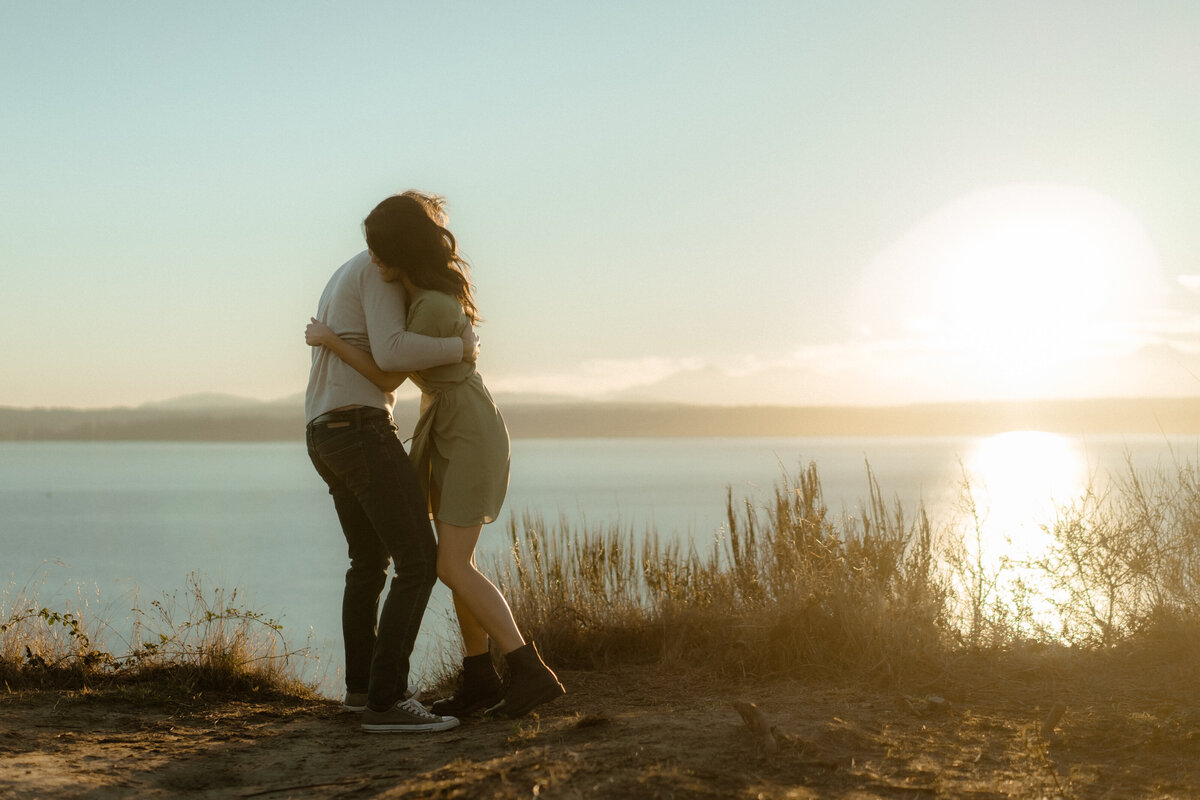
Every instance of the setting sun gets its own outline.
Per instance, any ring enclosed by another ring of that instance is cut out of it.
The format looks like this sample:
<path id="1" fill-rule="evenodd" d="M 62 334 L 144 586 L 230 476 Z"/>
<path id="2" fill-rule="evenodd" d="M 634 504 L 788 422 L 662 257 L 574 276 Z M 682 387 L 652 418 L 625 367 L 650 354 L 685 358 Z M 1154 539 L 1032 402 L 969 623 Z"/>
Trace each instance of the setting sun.
<path id="1" fill-rule="evenodd" d="M 874 260 L 860 285 L 855 312 L 860 334 L 906 338 L 939 353 L 947 376 L 995 395 L 1030 393 L 1043 389 L 1061 367 L 1103 348 L 1120 347 L 1128 334 L 1128 325 L 1157 303 L 1162 281 L 1154 249 L 1141 223 L 1127 210 L 1101 194 L 1080 188 L 1049 185 L 1013 185 L 984 190 L 963 198 L 926 217 Z"/>

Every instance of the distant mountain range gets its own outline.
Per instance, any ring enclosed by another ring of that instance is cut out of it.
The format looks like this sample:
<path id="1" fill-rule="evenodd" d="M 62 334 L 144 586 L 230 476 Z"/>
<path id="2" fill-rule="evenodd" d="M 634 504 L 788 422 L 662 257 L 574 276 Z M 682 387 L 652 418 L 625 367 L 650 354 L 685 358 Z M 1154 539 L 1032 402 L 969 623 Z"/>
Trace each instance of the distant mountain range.
<path id="1" fill-rule="evenodd" d="M 1145 398 L 937 404 L 876 407 L 701 406 L 684 404 L 590 402 L 501 396 L 497 398 L 514 438 L 576 437 L 981 435 L 1013 430 L 1037 430 L 1076 435 L 1125 434 L 1200 434 L 1200 398 Z M 262 441 L 303 439 L 304 424 L 303 397 L 295 396 L 274 401 L 262 401 L 217 394 L 187 396 L 130 408 L 86 409 L 0 407 L 0 440 L 61 440 Z M 401 431 L 410 431 L 416 419 L 416 402 L 408 397 L 397 402 L 397 424 Z"/>
<path id="2" fill-rule="evenodd" d="M 160 401 L 147 402 L 137 407 L 143 410 L 170 411 L 196 411 L 277 408 L 293 409 L 304 404 L 304 394 L 298 394 L 276 400 L 266 401 L 220 393 L 196 393 Z"/>

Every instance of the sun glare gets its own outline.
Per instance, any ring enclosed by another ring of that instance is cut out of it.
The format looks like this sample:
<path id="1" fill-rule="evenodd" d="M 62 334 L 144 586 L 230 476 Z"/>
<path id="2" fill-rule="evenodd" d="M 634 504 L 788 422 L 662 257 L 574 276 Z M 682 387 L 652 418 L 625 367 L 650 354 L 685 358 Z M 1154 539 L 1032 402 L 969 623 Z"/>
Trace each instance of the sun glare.
<path id="1" fill-rule="evenodd" d="M 1026 565 L 1045 556 L 1052 540 L 1046 528 L 1052 523 L 1056 510 L 1077 501 L 1087 489 L 1089 478 L 1087 460 L 1076 443 L 1066 437 L 1044 432 L 1022 431 L 1001 434 L 982 440 L 964 463 L 973 512 L 964 512 L 961 529 L 968 531 L 967 551 L 989 573 L 997 576 L 995 587 L 1001 602 L 1012 602 L 1022 582 L 1036 620 L 1052 629 L 1058 626 L 1053 604 L 1054 590 L 1045 584 L 1045 574 Z"/>
<path id="2" fill-rule="evenodd" d="M 981 513 L 981 520 L 985 534 L 985 547 L 1011 558 L 1023 559 L 1040 550 L 1044 535 L 1039 526 L 1057 505 L 1074 500 L 1085 490 L 1088 478 L 1086 460 L 1071 440 L 1057 434 L 1029 431 L 1016 431 L 990 437 L 980 442 L 964 464 Z"/>
<path id="3" fill-rule="evenodd" d="M 1162 284 L 1161 270 L 1147 233 L 1132 214 L 1104 195 L 1071 186 L 1017 185 L 984 190 L 951 204 L 924 219 L 875 259 L 863 276 L 852 313 L 860 333 L 871 338 L 902 338 L 937 355 L 948 379 L 956 379 L 985 397 L 1030 394 L 1045 388 L 1062 365 L 1120 345 L 1129 335 L 1129 326 L 1157 304 Z"/>

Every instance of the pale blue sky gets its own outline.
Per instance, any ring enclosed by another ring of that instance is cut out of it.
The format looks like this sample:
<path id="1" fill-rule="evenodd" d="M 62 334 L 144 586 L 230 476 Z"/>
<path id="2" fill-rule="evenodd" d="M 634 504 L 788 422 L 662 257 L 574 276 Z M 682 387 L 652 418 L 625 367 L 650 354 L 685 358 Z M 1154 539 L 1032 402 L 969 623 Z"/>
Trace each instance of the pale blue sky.
<path id="1" fill-rule="evenodd" d="M 330 272 L 362 247 L 359 222 L 375 203 L 391 192 L 416 187 L 448 196 L 452 227 L 473 267 L 484 318 L 482 372 L 495 390 L 720 402 L 868 404 L 1004 396 L 1200 394 L 1200 225 L 1200 103 L 1200 5 L 1191 2 L 319 3 L 31 3 L 0 0 L 0 260 L 0 327 L 6 338 L 0 405 L 128 405 L 204 391 L 273 399 L 303 391 L 309 361 L 302 329 Z M 1109 288 L 1058 319 L 1081 332 L 1027 374 L 1014 369 L 1046 354 L 1033 319 L 1076 304 L 1062 281 L 1092 274 Z M 997 235 L 1020 269 L 992 260 L 931 265 L 937 252 L 974 252 Z M 954 277 L 986 269 L 1057 288 L 1020 293 Z M 1009 215 L 1032 207 L 1051 233 L 994 232 Z M 982 311 L 941 319 L 945 304 L 971 305 Z M 1027 331 L 1015 345 L 1003 344 L 1009 326 Z M 1089 213 L 1078 234 L 1054 233 Z"/>

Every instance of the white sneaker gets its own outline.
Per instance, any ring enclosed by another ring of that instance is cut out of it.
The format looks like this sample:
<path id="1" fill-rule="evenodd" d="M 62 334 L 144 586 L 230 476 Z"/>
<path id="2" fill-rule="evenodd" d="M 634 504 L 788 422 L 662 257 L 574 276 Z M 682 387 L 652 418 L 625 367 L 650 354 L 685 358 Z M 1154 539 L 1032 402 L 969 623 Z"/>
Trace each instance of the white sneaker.
<path id="1" fill-rule="evenodd" d="M 347 692 L 344 698 L 343 705 L 343 709 L 348 712 L 361 712 L 366 709 L 368 697 L 366 693 L 359 693 Z M 418 687 L 409 685 L 404 696 L 408 698 L 419 700 L 421 696 L 421 691 Z"/>
<path id="2" fill-rule="evenodd" d="M 456 717 L 435 715 L 429 712 L 418 700 L 410 698 L 398 702 L 389 710 L 380 712 L 367 708 L 363 713 L 361 728 L 367 732 L 432 732 L 448 730 L 458 726 L 460 722 Z"/>

